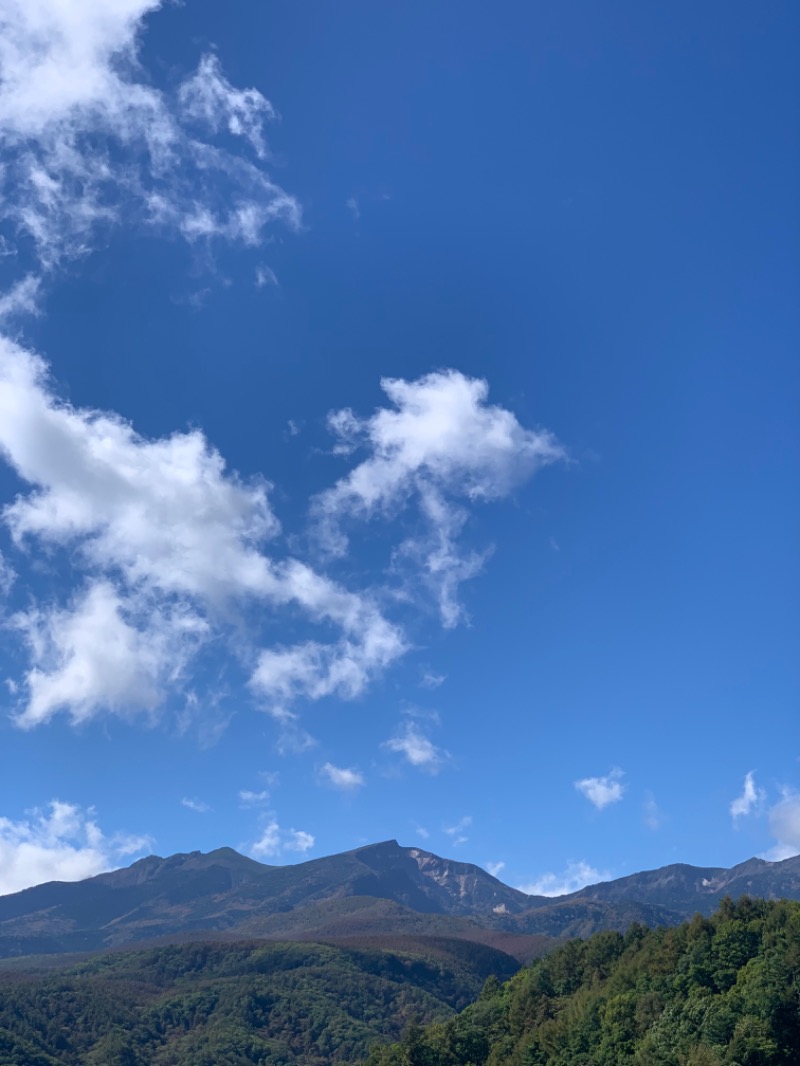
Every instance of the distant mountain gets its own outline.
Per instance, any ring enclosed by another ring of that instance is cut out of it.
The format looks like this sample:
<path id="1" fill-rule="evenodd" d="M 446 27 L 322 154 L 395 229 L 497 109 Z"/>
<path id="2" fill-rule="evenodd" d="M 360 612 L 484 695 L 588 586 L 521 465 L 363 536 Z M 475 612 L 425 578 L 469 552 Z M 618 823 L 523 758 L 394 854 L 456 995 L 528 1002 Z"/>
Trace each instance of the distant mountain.
<path id="1" fill-rule="evenodd" d="M 664 907 L 688 917 L 697 912 L 709 915 L 726 895 L 736 899 L 744 895 L 768 899 L 800 899 L 800 855 L 778 862 L 769 862 L 756 857 L 731 868 L 700 868 L 682 864 L 675 864 L 587 887 L 563 899 L 575 902 L 594 901 L 617 904 L 628 899 Z"/>
<path id="2" fill-rule="evenodd" d="M 129 867 L 76 883 L 53 882 L 0 898 L 0 957 L 38 953 L 91 951 L 146 940 L 220 934 L 236 936 L 303 939 L 393 935 L 458 937 L 498 947 L 523 960 L 541 952 L 545 938 L 584 937 L 603 929 L 625 930 L 633 920 L 648 925 L 673 925 L 697 911 L 709 913 L 724 895 L 800 898 L 800 857 L 775 864 L 753 859 L 729 870 L 675 865 L 596 885 L 560 898 L 529 896 L 500 882 L 480 868 L 388 841 L 286 867 L 258 863 L 228 848 L 163 857 L 150 856 Z"/>
<path id="3" fill-rule="evenodd" d="M 431 933 L 469 938 L 482 926 L 522 912 L 531 898 L 499 882 L 477 866 L 445 860 L 418 849 L 401 848 L 394 840 L 291 866 L 267 866 L 224 848 L 205 854 L 197 852 L 165 858 L 151 856 L 123 869 L 75 883 L 53 882 L 0 898 L 0 956 L 63 951 L 89 951 L 153 938 L 238 930 L 247 936 L 328 935 L 391 932 L 402 929 L 415 935 Z M 370 927 L 353 928 L 352 918 L 337 912 L 332 903 L 354 899 L 367 900 L 380 909 L 380 902 L 389 901 L 397 908 L 391 915 L 374 916 Z"/>

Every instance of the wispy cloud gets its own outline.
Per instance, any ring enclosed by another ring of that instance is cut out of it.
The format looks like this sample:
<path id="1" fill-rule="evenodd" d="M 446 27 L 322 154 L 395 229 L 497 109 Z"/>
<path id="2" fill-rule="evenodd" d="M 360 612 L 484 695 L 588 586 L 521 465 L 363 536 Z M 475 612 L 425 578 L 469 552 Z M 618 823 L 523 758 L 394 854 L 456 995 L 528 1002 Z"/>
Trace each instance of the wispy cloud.
<path id="1" fill-rule="evenodd" d="M 452 825 L 443 827 L 443 831 L 450 839 L 452 846 L 459 846 L 469 841 L 466 832 L 472 824 L 472 816 L 464 816 Z"/>
<path id="2" fill-rule="evenodd" d="M 20 281 L 15 283 L 4 293 L 0 297 L 0 324 L 5 324 L 7 319 L 38 314 L 41 288 L 41 280 L 33 275 L 28 275 Z"/>
<path id="3" fill-rule="evenodd" d="M 267 789 L 256 792 L 249 790 L 240 790 L 238 796 L 241 806 L 248 807 L 259 806 L 269 801 L 270 797 L 270 791 Z"/>
<path id="4" fill-rule="evenodd" d="M 663 822 L 663 815 L 653 795 L 648 792 L 643 805 L 643 817 L 644 823 L 648 829 L 655 831 L 659 829 Z"/>
<path id="5" fill-rule="evenodd" d="M 439 674 L 429 669 L 423 671 L 420 682 L 420 686 L 424 688 L 434 690 L 439 688 L 446 680 L 446 675 Z"/>
<path id="6" fill-rule="evenodd" d="M 438 771 L 447 756 L 447 752 L 437 747 L 412 721 L 405 725 L 403 729 L 383 744 L 387 750 L 401 755 L 411 766 L 434 773 Z"/>
<path id="7" fill-rule="evenodd" d="M 203 814 L 211 811 L 210 805 L 200 799 L 189 797 L 183 797 L 181 800 L 181 805 L 194 812 Z"/>
<path id="8" fill-rule="evenodd" d="M 267 153 L 263 127 L 278 116 L 269 101 L 255 88 L 240 90 L 229 84 L 215 55 L 202 56 L 196 71 L 176 86 L 157 89 L 140 65 L 136 51 L 146 16 L 161 7 L 160 0 L 84 0 L 79 4 L 65 4 L 57 0 L 6 0 L 0 12 L 0 132 L 4 141 L 5 165 L 2 177 L 2 214 L 15 231 L 29 239 L 44 267 L 86 252 L 101 232 L 122 221 L 175 229 L 189 241 L 219 239 L 258 244 L 265 226 L 277 219 L 296 229 L 301 222 L 298 202 L 272 181 L 263 166 Z M 231 135 L 241 141 L 247 153 L 230 147 Z M 224 148 L 217 135 L 223 132 L 229 136 Z"/>
<path id="9" fill-rule="evenodd" d="M 355 769 L 338 767 L 327 761 L 319 768 L 319 780 L 341 791 L 355 791 L 366 783 L 363 774 Z"/>
<path id="10" fill-rule="evenodd" d="M 741 795 L 735 798 L 731 803 L 729 808 L 731 817 L 735 826 L 739 819 L 759 810 L 763 805 L 766 799 L 766 792 L 756 786 L 754 772 L 750 771 L 745 776 Z"/>
<path id="11" fill-rule="evenodd" d="M 257 840 L 250 846 L 249 851 L 255 859 L 276 858 L 288 852 L 304 855 L 315 846 L 315 837 L 307 831 L 294 829 L 283 830 L 274 815 L 265 824 Z"/>
<path id="12" fill-rule="evenodd" d="M 598 870 L 584 861 L 569 861 L 564 871 L 560 873 L 547 872 L 531 882 L 515 886 L 521 891 L 531 895 L 554 897 L 564 895 L 575 892 L 588 885 L 610 880 L 612 876 L 610 872 Z"/>
<path id="13" fill-rule="evenodd" d="M 151 848 L 152 842 L 149 837 L 124 833 L 105 834 L 98 826 L 94 809 L 84 809 L 74 804 L 53 800 L 46 810 L 31 810 L 25 819 L 17 821 L 0 816 L 0 895 L 18 891 L 48 881 L 77 881 L 114 868 Z"/>
<path id="14" fill-rule="evenodd" d="M 255 284 L 257 288 L 263 288 L 266 286 L 278 286 L 278 280 L 274 271 L 269 267 L 262 264 L 256 268 L 255 279 Z"/>
<path id="15" fill-rule="evenodd" d="M 5 597 L 9 592 L 16 578 L 16 572 L 4 556 L 0 551 L 0 597 Z"/>
<path id="16" fill-rule="evenodd" d="M 498 878 L 505 867 L 505 862 L 501 861 L 496 862 L 487 862 L 483 864 L 485 868 L 493 877 Z"/>
<path id="17" fill-rule="evenodd" d="M 614 768 L 607 775 L 600 777 L 592 777 L 579 780 L 574 783 L 576 789 L 580 792 L 599 810 L 619 801 L 623 798 L 626 786 L 622 783 L 623 771 L 618 768 Z"/>

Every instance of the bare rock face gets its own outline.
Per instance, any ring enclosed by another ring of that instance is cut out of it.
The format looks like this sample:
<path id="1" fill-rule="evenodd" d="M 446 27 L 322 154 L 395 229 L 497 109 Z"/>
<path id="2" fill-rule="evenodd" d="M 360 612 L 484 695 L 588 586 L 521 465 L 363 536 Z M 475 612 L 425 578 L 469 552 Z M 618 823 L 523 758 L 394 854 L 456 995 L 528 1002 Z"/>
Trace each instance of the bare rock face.
<path id="1" fill-rule="evenodd" d="M 372 870 L 376 885 L 389 889 L 391 893 L 388 897 L 422 911 L 488 918 L 497 914 L 519 914 L 530 906 L 530 897 L 502 883 L 478 866 L 446 859 L 418 848 L 403 848 L 394 840 L 360 849 L 352 854 Z M 363 894 L 385 896 L 384 892 L 367 891 Z M 358 886 L 367 889 L 369 880 L 365 878 Z"/>

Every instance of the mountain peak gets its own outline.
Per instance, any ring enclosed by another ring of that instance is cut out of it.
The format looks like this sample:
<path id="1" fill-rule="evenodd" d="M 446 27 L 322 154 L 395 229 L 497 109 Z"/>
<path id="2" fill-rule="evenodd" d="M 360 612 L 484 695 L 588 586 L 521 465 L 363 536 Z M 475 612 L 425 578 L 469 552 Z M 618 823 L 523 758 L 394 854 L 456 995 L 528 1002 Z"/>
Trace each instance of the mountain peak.
<path id="1" fill-rule="evenodd" d="M 78 882 L 53 882 L 0 898 L 0 956 L 45 951 L 93 950 L 149 938 L 240 931 L 242 935 L 269 936 L 294 911 L 289 927 L 360 930 L 378 918 L 391 931 L 404 922 L 403 928 L 443 928 L 441 922 L 465 922 L 472 938 L 478 928 L 506 934 L 586 935 L 600 928 L 624 929 L 632 920 L 669 925 L 698 910 L 710 913 L 724 895 L 800 898 L 800 856 L 773 864 L 754 858 L 728 870 L 676 864 L 588 887 L 561 899 L 531 897 L 506 885 L 473 864 L 450 859 L 389 839 L 339 854 L 285 866 L 264 865 L 228 847 L 140 859 L 128 867 Z"/>
<path id="2" fill-rule="evenodd" d="M 353 850 L 352 854 L 357 854 L 369 852 L 404 852 L 409 849 L 401 846 L 396 839 L 389 839 L 383 841 L 362 845 Z"/>

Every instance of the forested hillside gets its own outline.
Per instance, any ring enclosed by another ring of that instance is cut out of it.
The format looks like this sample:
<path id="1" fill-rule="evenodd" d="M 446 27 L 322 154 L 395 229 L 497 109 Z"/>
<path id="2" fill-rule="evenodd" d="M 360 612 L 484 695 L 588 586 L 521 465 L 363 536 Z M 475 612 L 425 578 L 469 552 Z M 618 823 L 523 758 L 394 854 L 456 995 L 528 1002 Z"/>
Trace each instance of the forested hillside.
<path id="1" fill-rule="evenodd" d="M 376 1039 L 398 1039 L 412 1019 L 443 1020 L 473 1000 L 489 975 L 510 976 L 518 967 L 514 959 L 494 949 L 460 940 L 432 939 L 421 942 L 397 940 L 395 950 L 304 943 L 188 944 L 132 953 L 117 952 L 99 956 L 65 970 L 37 974 L 21 966 L 0 972 L 0 1066 L 238 1066 L 242 1064 L 319 1064 L 363 1059 Z"/>
<path id="2" fill-rule="evenodd" d="M 584 942 L 573 941 L 522 971 L 504 985 L 490 981 L 477 1002 L 451 1021 L 422 1028 L 412 1025 L 400 1044 L 372 1050 L 368 1066 L 688 1066 L 796 1066 L 800 1061 L 800 903 L 768 902 L 744 898 L 737 903 L 726 900 L 711 920 L 700 916 L 676 928 L 649 930 L 634 925 L 625 936 L 605 931 Z"/>

